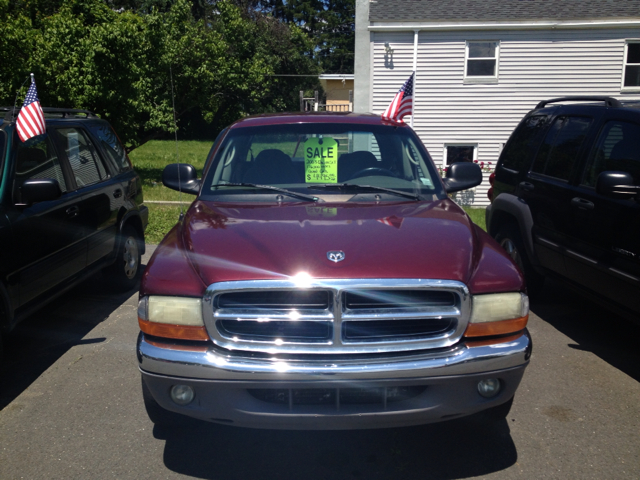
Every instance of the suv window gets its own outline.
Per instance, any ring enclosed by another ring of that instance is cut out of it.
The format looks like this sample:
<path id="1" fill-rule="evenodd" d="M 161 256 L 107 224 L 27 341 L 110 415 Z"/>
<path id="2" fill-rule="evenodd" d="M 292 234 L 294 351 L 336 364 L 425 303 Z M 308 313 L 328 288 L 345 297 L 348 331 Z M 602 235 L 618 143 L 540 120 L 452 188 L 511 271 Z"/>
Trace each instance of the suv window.
<path id="1" fill-rule="evenodd" d="M 106 178 L 107 174 L 104 166 L 98 157 L 94 146 L 81 129 L 75 128 L 61 128 L 56 131 L 61 135 L 63 144 L 78 188 L 94 184 Z"/>
<path id="2" fill-rule="evenodd" d="M 63 193 L 67 191 L 66 185 L 58 157 L 53 147 L 50 137 L 46 136 L 43 140 L 27 145 L 19 145 L 17 149 L 16 158 L 16 170 L 14 179 L 13 190 L 14 203 L 21 204 L 21 199 L 20 188 L 25 181 L 29 179 L 54 179 L 58 181 L 60 188 Z"/>
<path id="3" fill-rule="evenodd" d="M 529 165 L 533 154 L 533 147 L 539 135 L 548 123 L 548 115 L 534 115 L 527 118 L 520 124 L 512 135 L 501 156 L 502 166 L 511 170 L 519 171 L 524 167 Z"/>
<path id="4" fill-rule="evenodd" d="M 6 140 L 6 136 L 5 132 L 0 130 L 0 176 L 1 176 L 4 163 L 4 159 L 5 157 L 4 153 Z M 1 181 L 0 183 L 0 192 L 1 190 Z"/>
<path id="5" fill-rule="evenodd" d="M 573 166 L 593 119 L 585 117 L 558 116 L 544 139 L 534 163 L 532 171 L 563 180 L 569 180 Z"/>
<path id="6" fill-rule="evenodd" d="M 640 183 L 640 125 L 622 121 L 609 121 L 604 126 L 589 160 L 581 183 L 586 186 L 595 187 L 596 181 L 599 174 L 604 171 L 622 171 L 631 174 L 636 183 Z"/>
<path id="7" fill-rule="evenodd" d="M 124 148 L 121 144 L 115 132 L 109 125 L 103 124 L 92 124 L 88 127 L 98 139 L 111 164 L 115 167 L 116 171 L 121 172 L 132 169 Z"/>

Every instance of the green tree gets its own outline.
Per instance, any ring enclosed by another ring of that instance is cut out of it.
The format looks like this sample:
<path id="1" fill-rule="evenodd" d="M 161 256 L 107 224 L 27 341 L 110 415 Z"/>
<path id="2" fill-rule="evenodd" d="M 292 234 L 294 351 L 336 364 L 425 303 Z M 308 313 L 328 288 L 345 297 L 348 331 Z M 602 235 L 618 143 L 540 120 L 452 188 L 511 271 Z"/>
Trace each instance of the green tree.
<path id="1" fill-rule="evenodd" d="M 5 34 L 0 37 L 0 60 L 9 67 L 1 70 L 0 96 L 4 104 L 12 103 L 16 91 L 31 71 L 35 73 L 42 106 L 87 108 L 110 120 L 129 149 L 174 130 L 172 79 L 178 127 L 188 126 L 195 117 L 211 125 L 213 136 L 224 125 L 246 114 L 298 109 L 298 91 L 316 81 L 311 77 L 278 77 L 281 73 L 318 75 L 318 65 L 307 54 L 314 46 L 301 29 L 258 12 L 251 16 L 229 1 L 218 1 L 203 22 L 193 16 L 192 1 L 177 0 L 165 11 L 153 8 L 148 14 L 113 8 L 101 0 L 65 0 L 56 13 L 34 19 L 25 14 L 11 13 L 8 2 L 0 5 L 6 15 L 3 25 Z"/>
<path id="2" fill-rule="evenodd" d="M 295 24 L 315 40 L 313 54 L 319 61 L 324 73 L 353 73 L 355 38 L 355 0 L 260 0 L 259 6 L 265 11 L 289 24 Z"/>
<path id="3" fill-rule="evenodd" d="M 0 99 L 2 99 L 2 105 L 13 105 L 18 87 L 25 81 L 29 74 L 30 60 L 34 53 L 39 32 L 33 27 L 33 23 L 30 17 L 20 12 L 13 11 L 12 6 L 7 0 L 0 0 L 0 23 L 2 27 L 0 37 L 0 83 Z"/>

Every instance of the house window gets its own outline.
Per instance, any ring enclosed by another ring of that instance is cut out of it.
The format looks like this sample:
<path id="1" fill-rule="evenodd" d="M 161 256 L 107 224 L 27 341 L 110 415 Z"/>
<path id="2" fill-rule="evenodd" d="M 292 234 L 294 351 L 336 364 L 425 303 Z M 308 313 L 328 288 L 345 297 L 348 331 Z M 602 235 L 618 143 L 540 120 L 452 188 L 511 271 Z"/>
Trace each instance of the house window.
<path id="1" fill-rule="evenodd" d="M 476 160 L 477 144 L 447 144 L 445 146 L 446 166 L 453 164 L 451 163 L 466 162 L 472 162 Z"/>
<path id="2" fill-rule="evenodd" d="M 628 41 L 625 46 L 623 73 L 623 82 L 622 89 L 633 89 L 635 90 L 640 89 L 640 40 L 638 41 Z"/>
<path id="3" fill-rule="evenodd" d="M 484 81 L 497 81 L 498 75 L 499 41 L 468 41 L 466 45 L 465 68 L 465 82 Z"/>

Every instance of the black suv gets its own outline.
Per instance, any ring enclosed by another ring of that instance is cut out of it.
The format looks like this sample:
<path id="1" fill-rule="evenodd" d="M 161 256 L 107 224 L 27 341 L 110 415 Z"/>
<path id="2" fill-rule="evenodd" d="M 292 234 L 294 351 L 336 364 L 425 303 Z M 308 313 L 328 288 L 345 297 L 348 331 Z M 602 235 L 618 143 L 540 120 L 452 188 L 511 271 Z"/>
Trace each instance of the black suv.
<path id="1" fill-rule="evenodd" d="M 46 135 L 22 143 L 18 137 L 15 120 L 16 114 L 12 108 L 0 108 L 5 114 L 0 123 L 0 333 L 9 331 L 17 322 L 93 273 L 105 269 L 113 283 L 123 288 L 132 288 L 137 281 L 141 255 L 144 251 L 144 232 L 148 222 L 148 209 L 144 206 L 140 179 L 133 169 L 124 149 L 111 126 L 88 111 L 45 108 Z"/>
<path id="2" fill-rule="evenodd" d="M 564 97 L 541 102 L 520 123 L 505 146 L 491 180 L 492 186 L 489 195 L 492 202 L 486 211 L 487 229 L 510 254 L 525 274 L 531 295 L 540 290 L 545 276 L 558 277 L 620 314 L 636 320 L 640 317 L 640 102 L 622 102 L 610 97 Z"/>

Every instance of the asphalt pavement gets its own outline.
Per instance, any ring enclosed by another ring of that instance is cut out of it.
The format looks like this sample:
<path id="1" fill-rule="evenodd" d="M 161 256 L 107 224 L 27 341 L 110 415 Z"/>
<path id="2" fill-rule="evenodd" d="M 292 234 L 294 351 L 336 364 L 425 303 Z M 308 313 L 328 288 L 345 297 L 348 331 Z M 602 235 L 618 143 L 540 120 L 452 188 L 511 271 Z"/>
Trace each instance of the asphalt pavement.
<path id="1" fill-rule="evenodd" d="M 508 419 L 488 428 L 463 419 L 439 424 L 406 428 L 353 431 L 281 431 L 245 429 L 205 423 L 185 430 L 162 430 L 149 422 L 142 403 L 139 374 L 135 357 L 137 292 L 111 294 L 99 275 L 65 295 L 21 324 L 7 340 L 4 363 L 0 367 L 0 479 L 200 478 L 221 480 L 278 479 L 362 479 L 555 478 L 606 479 L 640 478 L 640 326 L 624 321 L 553 282 L 548 282 L 541 300 L 533 303 L 529 326 L 534 342 L 533 355 Z"/>

